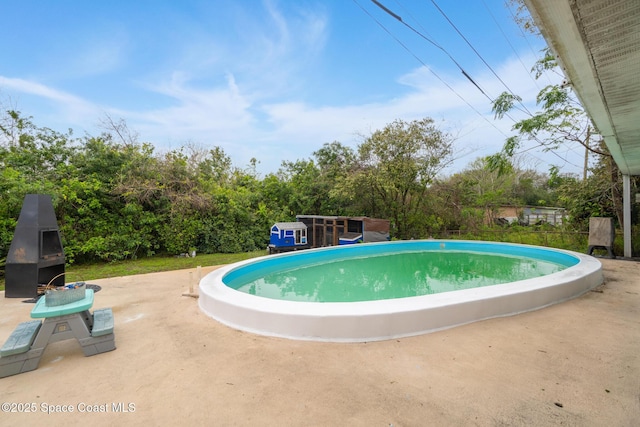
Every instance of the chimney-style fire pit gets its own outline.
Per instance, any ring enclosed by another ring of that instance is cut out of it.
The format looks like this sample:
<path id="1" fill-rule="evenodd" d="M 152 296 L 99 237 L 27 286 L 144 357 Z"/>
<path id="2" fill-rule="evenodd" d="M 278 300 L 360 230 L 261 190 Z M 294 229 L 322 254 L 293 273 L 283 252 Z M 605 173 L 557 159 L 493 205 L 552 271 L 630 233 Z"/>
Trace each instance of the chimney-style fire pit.
<path id="1" fill-rule="evenodd" d="M 5 298 L 30 297 L 37 297 L 39 284 L 46 285 L 55 278 L 51 284 L 57 286 L 64 286 L 65 258 L 56 217 L 53 207 L 51 196 L 38 194 L 29 194 L 25 196 L 13 239 L 6 259 L 5 272 Z"/>

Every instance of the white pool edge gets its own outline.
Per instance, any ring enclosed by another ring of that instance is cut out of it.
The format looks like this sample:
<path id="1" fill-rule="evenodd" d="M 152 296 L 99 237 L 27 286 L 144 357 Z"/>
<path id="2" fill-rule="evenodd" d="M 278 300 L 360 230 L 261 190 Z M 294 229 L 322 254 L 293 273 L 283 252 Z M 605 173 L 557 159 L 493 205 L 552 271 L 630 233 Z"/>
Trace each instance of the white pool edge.
<path id="1" fill-rule="evenodd" d="M 375 301 L 340 303 L 319 303 L 276 300 L 246 294 L 227 287 L 222 281 L 222 277 L 235 267 L 256 261 L 252 259 L 219 268 L 203 278 L 199 285 L 199 306 L 204 313 L 221 323 L 233 328 L 257 334 L 300 340 L 338 342 L 356 342 L 377 341 L 429 333 L 491 318 L 514 315 L 542 308 L 577 297 L 603 283 L 602 264 L 594 257 L 574 252 L 552 249 L 577 257 L 579 263 L 560 272 L 545 276 L 499 285 L 414 297 Z"/>

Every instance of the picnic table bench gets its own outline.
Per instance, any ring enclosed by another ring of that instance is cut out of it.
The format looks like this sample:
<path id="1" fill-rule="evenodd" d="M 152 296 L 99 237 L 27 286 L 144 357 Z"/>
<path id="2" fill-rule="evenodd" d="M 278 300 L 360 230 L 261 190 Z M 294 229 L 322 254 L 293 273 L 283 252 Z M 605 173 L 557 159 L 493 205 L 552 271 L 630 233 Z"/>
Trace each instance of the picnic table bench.
<path id="1" fill-rule="evenodd" d="M 19 323 L 0 350 L 0 378 L 33 370 L 37 368 L 41 357 L 49 343 L 75 338 L 79 343 L 85 356 L 90 356 L 115 349 L 115 340 L 113 328 L 114 320 L 111 308 L 96 309 L 92 315 L 89 311 L 94 301 L 94 290 L 86 289 L 84 298 L 78 301 L 58 306 L 46 306 L 46 295 L 39 299 L 31 312 L 31 317 L 35 319 L 44 319 Z"/>

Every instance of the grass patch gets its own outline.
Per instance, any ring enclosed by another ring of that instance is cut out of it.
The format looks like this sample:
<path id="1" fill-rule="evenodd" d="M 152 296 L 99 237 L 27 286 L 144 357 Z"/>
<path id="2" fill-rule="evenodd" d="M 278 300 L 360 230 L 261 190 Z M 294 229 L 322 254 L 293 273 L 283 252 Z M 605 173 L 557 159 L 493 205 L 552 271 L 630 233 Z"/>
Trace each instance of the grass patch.
<path id="1" fill-rule="evenodd" d="M 99 279 L 133 275 L 193 268 L 200 266 L 211 266 L 228 264 L 251 258 L 262 256 L 267 254 L 264 250 L 234 254 L 207 254 L 199 255 L 194 258 L 179 257 L 164 257 L 158 256 L 134 260 L 121 261 L 108 263 L 101 263 L 77 265 L 71 265 L 66 268 L 66 282 L 72 282 L 82 280 L 87 281 Z M 4 290 L 5 286 L 4 277 L 0 277 L 0 290 Z"/>

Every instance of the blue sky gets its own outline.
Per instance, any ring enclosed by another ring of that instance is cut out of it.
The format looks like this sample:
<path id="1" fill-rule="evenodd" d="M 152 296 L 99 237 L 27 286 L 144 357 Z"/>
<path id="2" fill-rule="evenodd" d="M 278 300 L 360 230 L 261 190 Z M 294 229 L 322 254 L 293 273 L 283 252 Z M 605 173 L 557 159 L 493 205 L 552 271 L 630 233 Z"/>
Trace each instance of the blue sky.
<path id="1" fill-rule="evenodd" d="M 258 0 L 220 1 L 116 0 L 108 2 L 70 0 L 46 1 L 22 0 L 1 4 L 0 102 L 32 117 L 36 124 L 64 132 L 71 127 L 76 135 L 97 135 L 101 132 L 100 121 L 107 115 L 115 120 L 124 119 L 139 135 L 139 142 L 152 142 L 160 153 L 190 144 L 206 149 L 221 146 L 237 167 L 246 167 L 256 157 L 260 174 L 275 172 L 283 160 L 307 159 L 326 142 L 338 141 L 354 148 L 368 135 L 396 119 L 411 120 L 430 117 L 455 138 L 456 160 L 446 173 L 458 172 L 475 159 L 499 151 L 514 122 L 508 119 L 494 120 L 489 100 L 462 74 L 456 62 L 493 98 L 505 90 L 501 80 L 533 110 L 537 91 L 549 81 L 534 81 L 529 72 L 544 41 L 522 34 L 502 0 L 439 1 L 435 2 L 483 59 L 479 58 L 430 0 L 380 0 L 387 7 L 439 47 L 420 37 L 368 0 Z M 582 151 L 571 149 L 552 154 L 530 148 L 522 160 L 524 165 L 546 171 L 552 163 L 566 172 L 580 171 Z"/>

